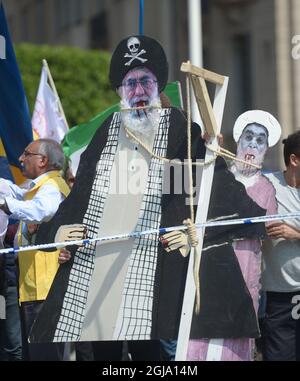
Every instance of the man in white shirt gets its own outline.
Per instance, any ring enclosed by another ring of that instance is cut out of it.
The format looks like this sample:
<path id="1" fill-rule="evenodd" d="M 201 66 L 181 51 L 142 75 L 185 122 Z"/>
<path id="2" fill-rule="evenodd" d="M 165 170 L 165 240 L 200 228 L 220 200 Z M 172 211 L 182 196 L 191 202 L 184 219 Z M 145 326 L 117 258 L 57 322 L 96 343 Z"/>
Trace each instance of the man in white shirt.
<path id="1" fill-rule="evenodd" d="M 59 172 L 64 166 L 64 155 L 59 143 L 49 139 L 40 139 L 29 144 L 19 159 L 23 169 L 23 175 L 30 180 L 24 190 L 16 185 L 1 179 L 2 182 L 6 182 L 10 189 L 10 196 L 1 195 L 0 208 L 11 217 L 20 221 L 19 229 L 16 238 L 18 247 L 34 243 L 35 237 L 39 224 L 50 220 L 57 210 L 59 205 L 69 193 L 69 189 Z M 58 267 L 58 251 L 54 253 L 49 253 L 38 251 L 27 251 L 19 253 L 19 266 L 20 270 L 19 283 L 19 300 L 21 304 L 21 317 L 23 341 L 23 359 L 28 360 L 62 360 L 63 354 L 63 345 L 53 344 L 28 344 L 27 338 L 32 325 L 46 298 Z"/>
<path id="2" fill-rule="evenodd" d="M 267 294 L 266 314 L 262 332 L 263 342 L 263 352 L 264 360 L 271 361 L 291 361 L 300 360 L 300 323 L 299 316 L 293 312 L 300 294 L 300 220 L 290 220 L 286 222 L 275 222 L 267 225 L 267 233 L 271 239 L 268 246 L 264 252 L 264 268 L 262 276 L 262 285 Z M 275 187 L 279 214 L 284 214 L 300 210 L 300 130 L 284 139 L 284 158 L 286 166 L 286 171 L 266 175 Z"/>

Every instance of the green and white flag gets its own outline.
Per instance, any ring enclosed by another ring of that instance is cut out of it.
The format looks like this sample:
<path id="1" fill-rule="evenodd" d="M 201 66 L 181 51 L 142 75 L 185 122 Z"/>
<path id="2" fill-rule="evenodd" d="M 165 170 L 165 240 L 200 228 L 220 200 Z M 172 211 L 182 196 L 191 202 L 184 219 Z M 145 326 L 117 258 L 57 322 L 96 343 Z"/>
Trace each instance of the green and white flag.
<path id="1" fill-rule="evenodd" d="M 72 127 L 66 135 L 62 143 L 63 150 L 65 155 L 69 161 L 69 165 L 74 175 L 76 174 L 80 159 L 82 153 L 90 142 L 96 131 L 102 124 L 106 120 L 108 116 L 115 112 L 119 111 L 119 104 L 116 104 L 105 110 L 97 115 L 89 121 L 85 123 Z M 178 107 L 182 107 L 182 97 L 180 83 L 178 82 L 168 83 L 164 91 L 167 96 L 171 102 L 172 106 Z"/>

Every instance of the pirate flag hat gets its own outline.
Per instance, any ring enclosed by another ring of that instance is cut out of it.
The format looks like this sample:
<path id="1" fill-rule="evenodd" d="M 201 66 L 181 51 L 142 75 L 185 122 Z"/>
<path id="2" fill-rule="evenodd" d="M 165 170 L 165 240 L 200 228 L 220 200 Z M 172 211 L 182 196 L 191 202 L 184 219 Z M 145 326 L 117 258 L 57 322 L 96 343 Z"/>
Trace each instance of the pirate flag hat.
<path id="1" fill-rule="evenodd" d="M 167 83 L 168 77 L 168 63 L 162 46 L 155 40 L 149 37 L 143 35 L 139 36 L 130 36 L 120 42 L 116 48 L 111 58 L 109 78 L 113 88 L 115 89 L 119 87 L 128 71 L 129 71 L 136 67 L 145 67 L 152 71 L 157 78 L 159 93 L 163 90 Z"/>

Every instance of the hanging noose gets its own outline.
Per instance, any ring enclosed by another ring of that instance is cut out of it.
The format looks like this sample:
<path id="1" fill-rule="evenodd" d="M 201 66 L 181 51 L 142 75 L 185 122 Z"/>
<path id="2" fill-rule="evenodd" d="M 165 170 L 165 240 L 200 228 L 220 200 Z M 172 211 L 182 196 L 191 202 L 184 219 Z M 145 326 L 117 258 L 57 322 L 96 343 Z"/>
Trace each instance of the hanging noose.
<path id="1" fill-rule="evenodd" d="M 193 192 L 193 186 L 192 163 L 192 155 L 191 151 L 192 147 L 191 134 L 191 123 L 192 125 L 191 115 L 190 88 L 190 77 L 187 73 L 186 80 L 187 104 L 187 150 L 188 162 L 189 184 L 190 211 L 190 218 L 182 222 L 188 227 L 187 231 L 189 239 L 190 244 L 194 249 L 194 258 L 193 271 L 195 287 L 195 311 L 198 316 L 200 312 L 200 277 L 199 273 L 200 269 L 201 253 L 199 250 L 198 246 L 197 231 L 195 225 L 194 207 Z"/>

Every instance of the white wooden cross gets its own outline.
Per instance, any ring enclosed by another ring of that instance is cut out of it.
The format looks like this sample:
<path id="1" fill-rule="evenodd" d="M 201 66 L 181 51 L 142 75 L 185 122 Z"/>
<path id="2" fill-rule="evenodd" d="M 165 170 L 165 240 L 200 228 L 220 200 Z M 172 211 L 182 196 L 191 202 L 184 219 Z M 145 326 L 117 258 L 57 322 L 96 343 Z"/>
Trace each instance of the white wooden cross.
<path id="1" fill-rule="evenodd" d="M 211 139 L 210 143 L 214 149 L 218 147 L 217 136 L 220 133 L 229 78 L 195 66 L 189 63 L 183 63 L 180 70 L 184 72 L 190 77 L 203 124 Z M 185 361 L 186 359 L 194 306 L 195 298 L 195 284 L 193 275 L 194 253 L 194 249 L 191 248 L 188 270 L 180 324 L 178 338 L 176 356 L 175 361 Z M 202 177 L 195 223 L 201 223 L 207 221 L 207 217 L 214 171 L 214 160 L 211 164 L 204 166 Z M 221 355 L 222 341 L 223 340 L 212 340 L 208 350 L 209 360 L 219 360 Z M 211 104 L 205 81 L 213 82 L 216 86 L 213 107 Z M 205 228 L 197 229 L 198 242 L 199 240 L 198 249 L 200 253 L 202 250 Z M 214 153 L 207 149 L 205 158 L 205 162 L 209 162 L 213 159 Z"/>

